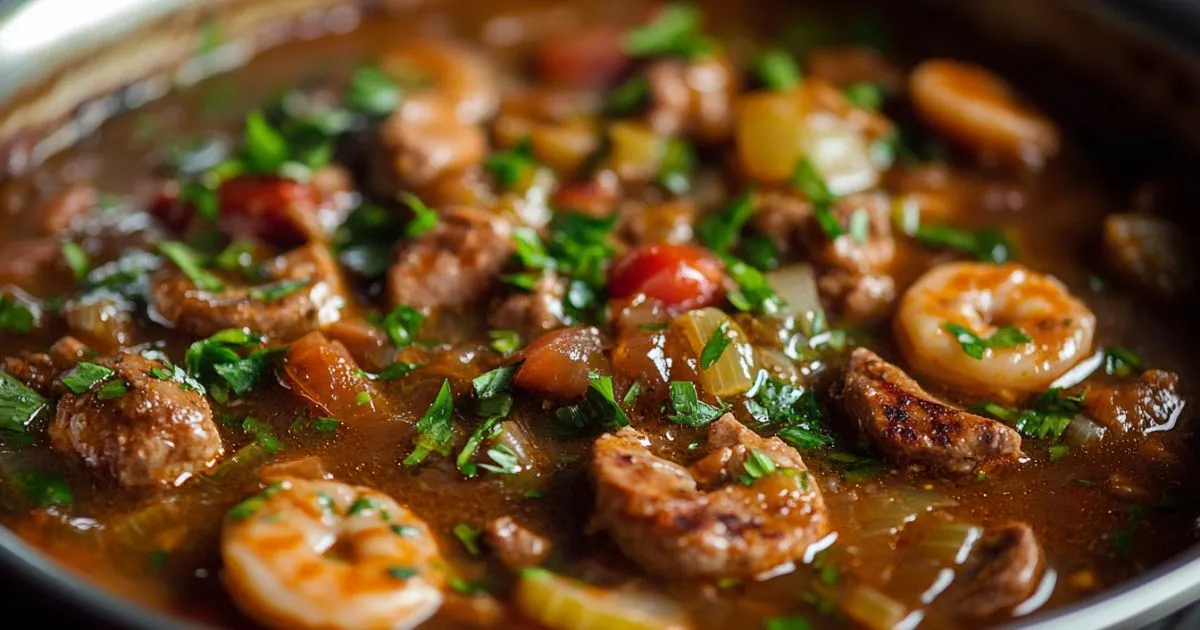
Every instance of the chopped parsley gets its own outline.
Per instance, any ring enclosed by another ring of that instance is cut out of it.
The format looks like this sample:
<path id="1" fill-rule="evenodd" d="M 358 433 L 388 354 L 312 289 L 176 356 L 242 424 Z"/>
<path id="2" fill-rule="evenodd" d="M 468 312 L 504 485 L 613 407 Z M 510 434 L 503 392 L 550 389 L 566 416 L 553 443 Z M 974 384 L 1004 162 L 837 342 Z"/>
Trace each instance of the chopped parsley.
<path id="1" fill-rule="evenodd" d="M 209 388 L 215 397 L 220 398 L 226 396 L 225 390 L 229 390 L 238 396 L 248 393 L 263 382 L 275 357 L 285 350 L 281 348 L 256 350 L 243 357 L 238 352 L 262 344 L 262 338 L 244 329 L 227 329 L 191 344 L 185 354 L 185 366 L 189 375 Z"/>
<path id="2" fill-rule="evenodd" d="M 665 6 L 651 22 L 633 30 L 628 34 L 624 42 L 623 51 L 633 57 L 680 56 L 688 59 L 709 53 L 715 45 L 701 33 L 702 14 L 699 8 L 689 3 L 675 2 Z"/>
<path id="3" fill-rule="evenodd" d="M 275 482 L 268 486 L 261 492 L 246 499 L 232 507 L 226 514 L 231 518 L 237 520 L 245 520 L 251 517 L 264 507 L 268 499 L 278 493 L 284 487 L 282 482 Z"/>
<path id="4" fill-rule="evenodd" d="M 503 444 L 498 444 L 486 452 L 487 456 L 492 460 L 493 464 L 480 464 L 479 467 L 494 473 L 511 475 L 519 473 L 523 468 L 517 455 L 510 448 Z"/>
<path id="5" fill-rule="evenodd" d="M 515 189 L 527 181 L 537 164 L 533 156 L 533 149 L 531 140 L 527 137 L 522 139 L 515 145 L 509 149 L 491 154 L 484 159 L 483 165 L 502 187 L 509 190 Z"/>
<path id="6" fill-rule="evenodd" d="M 77 395 L 83 394 L 89 390 L 95 385 L 111 377 L 114 373 L 112 369 L 95 363 L 87 362 L 81 362 L 74 368 L 61 377 L 61 381 L 68 390 Z"/>
<path id="7" fill-rule="evenodd" d="M 847 230 L 850 236 L 856 243 L 865 244 L 870 236 L 870 214 L 864 209 L 860 208 L 853 211 L 850 216 Z"/>
<path id="8" fill-rule="evenodd" d="M 419 420 L 416 427 L 417 435 L 414 442 L 414 450 L 402 461 L 405 466 L 417 466 L 426 459 L 428 455 L 435 452 L 445 456 L 449 454 L 453 435 L 452 415 L 454 410 L 454 400 L 449 380 L 445 379 L 437 395 L 426 412 Z"/>
<path id="9" fill-rule="evenodd" d="M 797 163 L 791 179 L 791 185 L 803 194 L 815 206 L 828 208 L 837 198 L 828 187 L 824 178 L 813 161 L 806 155 Z"/>
<path id="10" fill-rule="evenodd" d="M 492 416 L 476 427 L 459 453 L 456 459 L 456 466 L 461 473 L 468 477 L 474 477 L 477 473 L 478 466 L 472 460 L 482 443 L 495 438 L 500 432 L 499 423 L 504 420 L 504 416 Z"/>
<path id="11" fill-rule="evenodd" d="M 0 372 L 0 438 L 5 434 L 13 434 L 21 436 L 27 435 L 29 425 L 45 410 L 49 407 L 49 401 L 39 394 L 10 375 L 4 372 Z"/>
<path id="12" fill-rule="evenodd" d="M 438 224 L 439 217 L 436 211 L 432 210 L 418 196 L 404 191 L 398 197 L 413 211 L 413 217 L 405 228 L 405 235 L 409 238 L 417 238 L 432 231 Z"/>
<path id="13" fill-rule="evenodd" d="M 1065 444 L 1058 444 L 1052 445 L 1048 449 L 1050 461 L 1057 461 L 1066 457 L 1069 453 L 1069 446 Z"/>
<path id="14" fill-rule="evenodd" d="M 37 318 L 33 309 L 18 298 L 0 295 L 0 329 L 23 334 L 31 331 Z"/>
<path id="15" fill-rule="evenodd" d="M 165 241 L 158 245 L 159 252 L 174 263 L 195 286 L 202 291 L 220 291 L 224 289 L 223 283 L 214 275 L 203 268 L 202 255 L 187 245 L 177 241 Z"/>
<path id="16" fill-rule="evenodd" d="M 400 88 L 394 80 L 380 69 L 374 66 L 362 66 L 356 70 L 352 77 L 343 97 L 343 105 L 349 110 L 371 116 L 385 116 L 395 110 L 401 101 L 402 93 Z"/>
<path id="17" fill-rule="evenodd" d="M 1111 376 L 1124 377 L 1135 375 L 1141 371 L 1142 362 L 1140 357 L 1129 349 L 1115 346 L 1111 346 L 1105 349 L 1104 360 L 1104 369 L 1106 374 Z"/>
<path id="18" fill-rule="evenodd" d="M 257 173 L 274 173 L 289 159 L 289 149 L 287 139 L 269 123 L 261 110 L 254 110 L 247 115 L 244 126 L 243 147 L 241 158 L 242 164 L 247 171 Z"/>
<path id="19" fill-rule="evenodd" d="M 380 505 L 378 501 L 367 497 L 357 497 L 352 503 L 346 512 L 349 517 L 366 511 L 378 509 Z"/>
<path id="20" fill-rule="evenodd" d="M 360 406 L 372 404 L 372 398 L 370 392 L 366 391 L 361 391 L 356 394 L 356 405 Z"/>
<path id="21" fill-rule="evenodd" d="M 766 236 L 758 234 L 753 234 L 742 238 L 739 250 L 741 257 L 752 266 L 760 270 L 773 270 L 779 268 L 781 261 L 781 253 L 778 247 L 772 239 Z"/>
<path id="22" fill-rule="evenodd" d="M 798 387 L 772 379 L 766 379 L 756 389 L 752 398 L 745 402 L 745 407 L 755 422 L 752 427 L 759 431 L 774 430 L 777 436 L 797 448 L 810 449 L 831 445 L 834 441 L 827 429 L 827 418 L 812 390 Z"/>
<path id="23" fill-rule="evenodd" d="M 692 174 L 696 167 L 697 159 L 694 151 L 690 145 L 678 138 L 670 138 L 665 141 L 657 182 L 660 186 L 674 195 L 685 195 L 691 188 Z"/>
<path id="24" fill-rule="evenodd" d="M 629 419 L 616 400 L 612 377 L 589 372 L 589 385 L 583 401 L 577 404 L 560 407 L 555 413 L 555 422 L 551 430 L 561 435 L 568 435 L 578 433 L 590 426 L 599 426 L 612 429 L 629 426 Z"/>
<path id="25" fill-rule="evenodd" d="M 63 257 L 71 271 L 76 281 L 83 281 L 86 277 L 90 268 L 90 261 L 88 256 L 81 246 L 76 243 L 70 241 L 62 242 L 61 250 Z"/>
<path id="26" fill-rule="evenodd" d="M 913 238 L 928 246 L 949 249 L 963 253 L 982 261 L 999 264 L 1014 259 L 1013 247 L 1003 232 L 995 228 L 985 228 L 974 231 L 966 230 L 947 225 L 938 225 L 926 226 L 922 225 L 917 228 Z"/>
<path id="27" fill-rule="evenodd" d="M 729 336 L 728 329 L 728 321 L 723 321 L 713 332 L 709 339 L 706 342 L 701 352 L 700 363 L 702 369 L 707 369 L 713 365 L 723 354 L 732 341 Z"/>
<path id="28" fill-rule="evenodd" d="M 856 82 L 846 87 L 844 91 L 845 96 L 854 106 L 859 108 L 873 111 L 877 110 L 882 106 L 884 98 L 883 92 L 880 86 L 874 83 L 868 82 Z"/>
<path id="29" fill-rule="evenodd" d="M 703 426 L 711 423 L 727 411 L 727 407 L 716 407 L 700 400 L 694 383 L 690 381 L 672 381 L 669 385 L 669 399 L 674 413 L 668 416 L 669 421 L 688 426 Z"/>
<path id="30" fill-rule="evenodd" d="M 452 527 L 451 532 L 462 545 L 469 555 L 473 557 L 477 557 L 481 556 L 480 541 L 483 532 L 464 523 L 458 523 Z"/>
<path id="31" fill-rule="evenodd" d="M 631 114 L 643 107 L 649 101 L 650 93 L 649 81 L 644 74 L 635 74 L 624 81 L 609 93 L 605 99 L 603 106 L 603 112 L 610 116 L 623 116 Z"/>
<path id="32" fill-rule="evenodd" d="M 397 349 L 402 349 L 412 344 L 415 340 L 416 336 L 425 320 L 425 315 L 412 307 L 402 305 L 397 307 L 385 316 L 383 320 L 383 326 L 388 336 Z"/>
<path id="33" fill-rule="evenodd" d="M 767 89 L 774 91 L 785 91 L 795 87 L 801 82 L 801 74 L 799 66 L 794 56 L 783 50 L 774 49 L 766 52 L 759 58 L 755 70 L 759 79 Z"/>
<path id="34" fill-rule="evenodd" d="M 252 288 L 249 292 L 249 297 L 254 300 L 268 302 L 273 302 L 278 301 L 299 291 L 311 285 L 313 281 L 302 279 L 294 279 L 292 280 L 284 280 Z"/>
<path id="35" fill-rule="evenodd" d="M 540 270 L 554 267 L 555 261 L 551 258 L 536 231 L 527 227 L 519 227 L 512 230 L 513 240 L 516 246 L 515 252 L 522 265 L 529 269 Z"/>
<path id="36" fill-rule="evenodd" d="M 768 455 L 757 449 L 751 449 L 751 451 L 744 461 L 743 466 L 746 474 L 743 476 L 739 476 L 738 480 L 745 485 L 752 485 L 754 481 L 764 477 L 776 471 L 777 467 L 776 463 Z"/>
<path id="37" fill-rule="evenodd" d="M 32 471 L 21 471 L 13 475 L 11 483 L 30 503 L 39 508 L 48 508 L 59 505 L 68 505 L 73 502 L 74 496 L 63 477 L 59 474 L 55 473 Z"/>
<path id="38" fill-rule="evenodd" d="M 246 417 L 242 423 L 242 428 L 244 432 L 253 437 L 256 443 L 268 454 L 274 454 L 283 449 L 283 445 L 275 435 L 272 427 L 268 423 L 253 417 Z"/>
<path id="39" fill-rule="evenodd" d="M 418 575 L 419 571 L 413 567 L 407 567 L 391 566 L 387 568 L 387 574 L 392 578 L 401 581 L 405 581 Z"/>
<path id="40" fill-rule="evenodd" d="M 497 352 L 506 355 L 513 353 L 521 347 L 522 343 L 520 335 L 517 331 L 511 330 L 493 330 L 488 333 L 491 340 L 490 347 Z"/>
<path id="41" fill-rule="evenodd" d="M 761 271 L 732 256 L 723 256 L 727 276 L 738 286 L 734 289 L 727 292 L 727 300 L 741 311 L 771 314 L 778 312 L 786 304 L 775 291 Z"/>
<path id="42" fill-rule="evenodd" d="M 755 212 L 755 191 L 751 189 L 738 196 L 724 208 L 720 211 L 706 216 L 697 229 L 700 241 L 707 247 L 716 252 L 727 252 L 736 242 L 743 227 Z"/>
<path id="43" fill-rule="evenodd" d="M 1012 325 L 1003 325 L 985 339 L 965 327 L 958 324 L 948 322 L 943 324 L 942 328 L 954 337 L 961 347 L 964 353 L 973 359 L 981 360 L 987 349 L 1005 349 L 1017 347 L 1032 342 L 1031 338 L 1018 328 Z"/>
<path id="44" fill-rule="evenodd" d="M 766 620 L 763 626 L 763 630 L 811 630 L 811 625 L 809 621 L 802 617 L 791 616 L 789 617 L 776 617 Z"/>
<path id="45" fill-rule="evenodd" d="M 496 368 L 482 374 L 472 380 L 473 389 L 477 398 L 482 399 L 494 397 L 506 391 L 509 387 L 520 364 L 512 364 Z"/>
<path id="46" fill-rule="evenodd" d="M 420 366 L 412 363 L 398 361 L 392 363 L 382 371 L 375 375 L 375 378 L 382 381 L 388 381 L 397 379 L 407 375 Z"/>
<path id="47" fill-rule="evenodd" d="M 1002 421 L 1018 430 L 1023 436 L 1039 439 L 1059 440 L 1075 415 L 1081 412 L 1085 394 L 1065 394 L 1061 388 L 1052 388 L 1042 392 L 1033 400 L 1029 409 L 1012 409 L 990 401 L 983 401 L 972 407 L 971 411 L 988 415 Z"/>
<path id="48" fill-rule="evenodd" d="M 97 399 L 101 401 L 107 401 L 117 399 L 129 392 L 128 384 L 121 380 L 113 380 L 103 384 L 97 389 L 96 394 Z"/>

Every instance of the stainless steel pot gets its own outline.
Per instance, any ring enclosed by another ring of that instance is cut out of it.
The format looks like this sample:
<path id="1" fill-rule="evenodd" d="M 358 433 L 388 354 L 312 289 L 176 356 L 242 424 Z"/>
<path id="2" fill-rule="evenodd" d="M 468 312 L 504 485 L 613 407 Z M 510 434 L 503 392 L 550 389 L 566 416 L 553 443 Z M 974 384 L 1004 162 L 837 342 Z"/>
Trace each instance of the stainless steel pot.
<path id="1" fill-rule="evenodd" d="M 329 29 L 350 29 L 366 11 L 378 8 L 399 9 L 430 0 L 380 0 L 350 4 L 342 0 L 0 0 L 0 179 L 29 170 L 118 112 L 160 96 L 173 85 L 185 85 L 240 64 L 258 51 L 294 37 L 313 37 Z M 1182 0 L 910 0 L 987 28 L 982 30 L 1003 38 L 1014 54 L 1042 54 L 1076 76 L 1100 80 L 1131 105 L 1130 118 L 1155 121 L 1156 128 L 1138 133 L 1167 132 L 1194 149 L 1200 146 L 1200 2 Z M 1071 629 L 1141 628 L 1159 621 L 1200 599 L 1200 546 L 1196 546 L 1125 584 L 1075 604 L 1020 619 L 1007 627 L 1027 629 Z M 7 589 L 14 585 L 61 608 L 74 610 L 93 627 L 100 625 L 141 628 L 189 628 L 193 624 L 160 616 L 109 594 L 64 571 L 7 530 L 0 528 L 0 571 Z M 206 24 L 216 20 L 228 44 L 209 54 L 196 57 Z M 1199 608 L 1174 616 L 1173 628 L 1200 628 Z"/>

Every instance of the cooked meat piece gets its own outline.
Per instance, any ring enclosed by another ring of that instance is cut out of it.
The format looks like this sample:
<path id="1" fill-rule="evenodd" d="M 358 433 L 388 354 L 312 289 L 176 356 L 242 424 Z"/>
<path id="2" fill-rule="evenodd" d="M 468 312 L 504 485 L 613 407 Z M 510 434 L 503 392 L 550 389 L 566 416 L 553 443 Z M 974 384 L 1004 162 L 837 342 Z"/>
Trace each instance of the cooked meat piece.
<path id="1" fill-rule="evenodd" d="M 535 337 L 543 333 L 566 325 L 563 301 L 566 294 L 567 284 L 565 280 L 555 275 L 545 275 L 536 283 L 532 292 L 524 293 L 516 293 L 506 298 L 495 308 L 489 312 L 488 323 L 495 330 L 516 330 L 527 338 Z"/>
<path id="2" fill-rule="evenodd" d="M 1186 230 L 1165 218 L 1139 214 L 1112 214 L 1105 218 L 1102 246 L 1105 261 L 1112 272 L 1127 282 L 1150 295 L 1165 299 L 1176 299 L 1189 293 L 1196 283 L 1194 256 L 1191 252 Z"/>
<path id="3" fill-rule="evenodd" d="M 630 64 L 630 58 L 622 51 L 623 31 L 611 25 L 597 25 L 571 31 L 540 42 L 535 53 L 534 62 L 539 77 L 555 87 L 568 89 L 591 88 L 600 88 L 610 84 L 624 73 Z"/>
<path id="4" fill-rule="evenodd" d="M 0 245 L 0 260 L 5 261 L 0 267 L 0 287 L 14 286 L 37 296 L 51 295 L 55 287 L 61 286 L 70 280 L 71 274 L 62 255 L 62 243 L 55 237 L 46 237 L 18 240 Z"/>
<path id="5" fill-rule="evenodd" d="M 955 408 L 938 401 L 901 370 L 867 349 L 861 347 L 855 349 L 846 368 L 840 394 L 845 411 L 863 436 L 889 457 L 901 463 L 917 464 L 941 471 L 955 473 L 970 472 L 987 462 L 1017 459 L 1020 455 L 1021 437 L 1015 430 L 997 421 L 981 417 Z"/>
<path id="6" fill-rule="evenodd" d="M 98 194 L 95 188 L 88 185 L 76 184 L 70 186 L 50 199 L 36 210 L 34 215 L 40 218 L 40 226 L 43 235 L 51 237 L 60 237 L 71 228 L 77 218 L 93 210 L 96 206 Z"/>
<path id="7" fill-rule="evenodd" d="M 1144 434 L 1173 428 L 1187 403 L 1177 391 L 1179 378 L 1175 373 L 1159 370 L 1149 370 L 1132 379 L 1107 383 L 1092 383 L 1078 387 L 1076 391 L 1086 392 L 1083 407 L 1088 416 L 1111 432 Z"/>
<path id="8" fill-rule="evenodd" d="M 15 357 L 5 357 L 0 363 L 0 371 L 6 372 L 40 393 L 50 396 L 58 396 L 66 390 L 56 380 L 61 373 L 73 367 L 91 352 L 83 343 L 72 337 L 63 337 L 52 345 L 46 353 L 24 352 Z"/>
<path id="9" fill-rule="evenodd" d="M 400 244 L 388 275 L 388 295 L 392 306 L 407 305 L 418 309 L 464 306 L 484 298 L 515 248 L 510 235 L 510 227 L 506 222 L 483 211 L 465 207 L 455 207 L 444 212 L 433 230 L 417 239 Z"/>
<path id="10" fill-rule="evenodd" d="M 689 469 L 652 454 L 646 437 L 629 426 L 599 438 L 595 443 L 589 469 L 597 492 L 593 525 L 609 533 L 624 553 L 652 572 L 671 577 L 748 577 L 760 574 L 800 557 L 808 546 L 831 530 L 820 489 L 797 452 L 777 438 L 762 438 L 727 414 L 709 427 L 708 454 Z M 778 470 L 756 479 L 747 477 L 746 460 L 755 450 L 773 459 Z"/>
<path id="11" fill-rule="evenodd" d="M 621 229 L 632 246 L 666 243 L 681 244 L 693 240 L 694 227 L 698 215 L 695 202 L 689 199 L 674 199 L 665 202 L 650 204 L 633 203 L 622 208 Z"/>
<path id="12" fill-rule="evenodd" d="M 419 187 L 424 186 L 446 173 L 462 170 L 481 161 L 486 154 L 487 146 L 486 132 L 479 125 L 461 120 L 457 112 L 458 103 L 452 99 L 433 93 L 425 93 L 406 99 L 403 104 L 383 122 L 380 138 L 383 147 L 390 152 L 392 167 L 402 184 Z"/>
<path id="13" fill-rule="evenodd" d="M 810 214 L 810 220 L 801 225 L 802 237 L 814 261 L 821 267 L 860 274 L 880 274 L 888 272 L 895 257 L 896 245 L 892 230 L 889 200 L 886 195 L 875 193 L 860 193 L 843 197 L 832 205 L 829 212 L 843 230 L 843 234 L 832 240 L 816 219 L 815 214 Z M 855 230 L 864 228 L 861 241 Z"/>
<path id="14" fill-rule="evenodd" d="M 513 518 L 506 516 L 493 520 L 487 524 L 484 535 L 486 543 L 497 555 L 504 564 L 515 571 L 523 567 L 540 565 L 552 550 L 548 540 L 517 523 Z"/>
<path id="15" fill-rule="evenodd" d="M 788 255 L 803 247 L 801 236 L 813 218 L 813 207 L 811 203 L 794 195 L 772 191 L 761 194 L 758 199 L 758 206 L 750 221 L 755 230 L 771 239 L 782 254 Z"/>
<path id="16" fill-rule="evenodd" d="M 651 108 L 647 115 L 647 122 L 659 135 L 670 136 L 683 135 L 693 137 L 702 142 L 718 142 L 728 139 L 732 132 L 734 116 L 734 98 L 740 87 L 740 74 L 726 57 L 719 56 L 706 56 L 693 60 L 664 59 L 650 63 L 645 72 L 650 88 Z"/>
<path id="17" fill-rule="evenodd" d="M 308 456 L 267 465 L 258 470 L 258 474 L 261 479 L 268 482 L 294 478 L 313 480 L 328 480 L 333 479 L 333 475 L 328 472 L 321 458 L 317 456 Z"/>
<path id="18" fill-rule="evenodd" d="M 208 336 L 227 328 L 246 328 L 279 341 L 291 340 L 337 321 L 347 299 L 337 264 L 324 244 L 312 243 L 271 260 L 264 268 L 271 281 L 257 287 L 226 285 L 222 291 L 212 292 L 199 290 L 183 273 L 173 266 L 164 267 L 151 279 L 153 305 L 164 319 L 186 332 L 200 336 Z M 270 296 L 270 288 L 284 288 L 283 282 L 304 281 L 309 283 L 278 297 Z"/>
<path id="19" fill-rule="evenodd" d="M 821 300 L 845 322 L 868 322 L 879 321 L 888 315 L 896 299 L 896 288 L 894 279 L 890 276 L 879 274 L 858 274 L 840 271 L 832 271 L 821 275 L 817 282 Z"/>
<path id="20" fill-rule="evenodd" d="M 890 93 L 899 90 L 903 83 L 903 72 L 874 49 L 866 46 L 849 45 L 824 47 L 812 51 L 808 58 L 808 75 L 824 79 L 842 88 L 858 83 L 871 83 Z"/>
<path id="21" fill-rule="evenodd" d="M 220 211 L 217 220 L 217 227 L 230 238 L 260 239 L 284 247 L 294 247 L 310 241 L 324 241 L 345 218 L 349 210 L 353 184 L 349 174 L 343 167 L 331 165 L 316 171 L 307 183 L 276 177 L 262 177 L 242 176 L 229 179 L 222 183 L 219 192 Z"/>
<path id="22" fill-rule="evenodd" d="M 1012 522 L 990 530 L 983 537 L 973 552 L 966 575 L 966 592 L 958 604 L 960 613 L 968 617 L 979 618 L 987 617 L 1017 605 L 1031 595 L 1042 577 L 1044 566 L 1044 555 L 1032 529 L 1024 523 Z"/>
<path id="23" fill-rule="evenodd" d="M 160 379 L 150 375 L 153 368 L 164 368 L 163 364 L 138 354 L 122 353 L 114 358 L 97 361 L 115 372 L 109 381 L 121 379 L 128 391 L 114 398 L 102 400 L 98 392 L 104 385 L 97 384 L 83 394 L 65 393 L 58 403 L 56 414 L 49 427 L 49 434 L 55 450 L 80 457 L 86 466 L 114 479 L 123 487 L 168 487 L 180 484 L 189 477 L 210 467 L 223 452 L 222 442 L 206 398 L 201 394 L 173 381 Z"/>

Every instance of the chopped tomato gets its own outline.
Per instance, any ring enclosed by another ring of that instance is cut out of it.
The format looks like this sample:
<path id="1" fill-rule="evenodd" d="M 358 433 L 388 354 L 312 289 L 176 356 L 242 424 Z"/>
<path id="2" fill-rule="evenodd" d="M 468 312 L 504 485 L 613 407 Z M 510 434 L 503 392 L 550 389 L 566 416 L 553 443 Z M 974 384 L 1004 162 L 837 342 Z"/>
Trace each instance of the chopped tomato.
<path id="1" fill-rule="evenodd" d="M 374 383 L 365 376 L 343 344 L 328 339 L 320 332 L 312 332 L 290 344 L 283 363 L 283 381 L 286 386 L 308 402 L 316 414 L 335 418 L 348 424 L 388 420 L 392 415 L 389 401 L 381 395 Z"/>
<path id="2" fill-rule="evenodd" d="M 603 347 L 599 331 L 593 327 L 575 327 L 550 332 L 533 341 L 523 352 L 524 361 L 514 378 L 515 385 L 542 395 L 563 399 L 578 398 L 586 393 L 589 383 L 588 372 L 604 367 Z"/>
<path id="3" fill-rule="evenodd" d="M 549 83 L 562 87 L 575 88 L 602 87 L 612 82 L 626 71 L 631 62 L 621 49 L 623 35 L 619 29 L 609 26 L 601 26 L 577 32 L 572 32 L 547 40 L 540 45 L 536 55 L 536 63 L 539 75 Z"/>
<path id="4" fill-rule="evenodd" d="M 608 278 L 609 293 L 614 299 L 640 294 L 659 300 L 671 311 L 680 312 L 714 304 L 719 300 L 722 294 L 723 267 L 719 260 L 707 250 L 689 245 L 658 244 L 644 247 L 630 252 L 616 261 L 610 270 Z"/>
<path id="5" fill-rule="evenodd" d="M 296 246 L 304 243 L 321 230 L 316 215 L 320 203 L 319 194 L 309 185 L 284 178 L 241 176 L 224 181 L 219 190 L 219 212 L 217 225 L 221 232 L 232 238 L 257 238 L 283 246 Z"/>

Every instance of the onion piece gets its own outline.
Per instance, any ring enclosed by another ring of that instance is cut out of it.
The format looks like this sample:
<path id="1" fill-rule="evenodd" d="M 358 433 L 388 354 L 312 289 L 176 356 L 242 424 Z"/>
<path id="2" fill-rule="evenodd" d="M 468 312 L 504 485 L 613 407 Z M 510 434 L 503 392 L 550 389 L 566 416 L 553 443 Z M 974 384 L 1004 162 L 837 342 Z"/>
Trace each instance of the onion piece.
<path id="1" fill-rule="evenodd" d="M 814 267 L 808 263 L 797 263 L 784 266 L 777 270 L 766 273 L 765 276 L 773 289 L 786 304 L 782 312 L 808 321 L 810 330 L 813 321 L 824 318 L 823 310 L 819 295 Z"/>
<path id="2" fill-rule="evenodd" d="M 1064 389 L 1072 387 L 1084 381 L 1096 371 L 1103 363 L 1105 355 L 1104 351 L 1100 350 L 1078 363 L 1050 384 L 1050 388 L 1059 388 Z"/>
<path id="3" fill-rule="evenodd" d="M 900 488 L 894 492 L 877 494 L 855 504 L 857 518 L 862 534 L 866 536 L 892 536 L 897 534 L 908 524 L 914 521 L 920 516 L 939 507 L 950 507 L 958 504 L 953 499 L 937 493 L 913 488 Z"/>
<path id="4" fill-rule="evenodd" d="M 878 183 L 879 175 L 865 139 L 855 125 L 832 113 L 819 112 L 809 115 L 804 122 L 800 144 L 803 152 L 819 172 L 830 192 L 837 196 L 843 196 L 869 189 Z"/>
<path id="5" fill-rule="evenodd" d="M 863 584 L 854 584 L 843 596 L 838 605 L 845 615 L 872 630 L 895 630 L 914 627 L 919 623 L 921 617 L 919 612 L 912 612 L 904 605 L 878 590 Z"/>
<path id="6" fill-rule="evenodd" d="M 700 369 L 699 379 L 703 387 L 710 393 L 719 397 L 741 394 L 749 390 L 753 384 L 756 371 L 753 350 L 744 331 L 726 314 L 716 308 L 709 307 L 690 311 L 679 316 L 671 324 L 681 332 L 693 354 L 698 365 L 706 345 L 723 324 L 725 328 L 725 334 L 730 343 L 707 369 Z"/>
<path id="7" fill-rule="evenodd" d="M 616 591 L 592 586 L 541 569 L 532 568 L 522 571 L 515 595 L 518 610 L 544 627 L 556 630 L 679 630 L 691 627 L 682 608 L 674 602 L 651 592 Z"/>
<path id="8" fill-rule="evenodd" d="M 1077 414 L 1068 425 L 1064 433 L 1066 441 L 1070 447 L 1078 447 L 1091 442 L 1097 442 L 1103 439 L 1108 429 L 1083 414 Z"/>
<path id="9" fill-rule="evenodd" d="M 936 561 L 940 566 L 947 567 L 959 565 L 966 561 L 972 549 L 983 534 L 983 528 L 973 524 L 952 521 L 933 527 L 922 536 L 914 551 L 918 556 Z"/>

